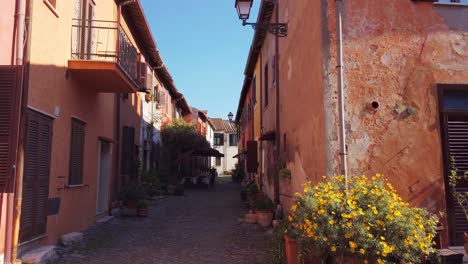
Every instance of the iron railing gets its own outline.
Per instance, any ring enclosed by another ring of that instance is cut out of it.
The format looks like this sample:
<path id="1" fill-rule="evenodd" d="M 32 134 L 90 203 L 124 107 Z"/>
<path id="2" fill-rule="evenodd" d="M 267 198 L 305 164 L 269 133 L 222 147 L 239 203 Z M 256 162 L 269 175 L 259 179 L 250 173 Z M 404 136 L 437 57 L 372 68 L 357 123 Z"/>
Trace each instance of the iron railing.
<path id="1" fill-rule="evenodd" d="M 137 70 L 138 58 L 138 54 L 137 50 L 120 24 L 114 21 L 94 20 L 73 19 L 72 28 L 72 37 L 71 58 L 74 60 L 111 61 L 117 62 L 124 71 L 137 83 L 138 78 Z"/>

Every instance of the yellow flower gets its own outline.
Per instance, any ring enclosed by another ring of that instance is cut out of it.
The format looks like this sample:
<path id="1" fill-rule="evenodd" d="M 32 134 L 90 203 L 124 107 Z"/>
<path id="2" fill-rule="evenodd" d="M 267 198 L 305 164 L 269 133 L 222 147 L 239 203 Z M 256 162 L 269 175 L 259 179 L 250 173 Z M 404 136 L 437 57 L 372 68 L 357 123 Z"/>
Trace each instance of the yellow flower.
<path id="1" fill-rule="evenodd" d="M 336 247 L 334 246 L 332 246 L 331 249 L 332 252 L 335 252 L 336 251 Z"/>
<path id="2" fill-rule="evenodd" d="M 332 219 L 329 220 L 330 225 L 332 225 L 336 222 Z"/>
<path id="3" fill-rule="evenodd" d="M 359 251 L 360 254 L 365 254 L 365 251 L 362 247 Z"/>
<path id="4" fill-rule="evenodd" d="M 346 233 L 345 236 L 345 238 L 349 238 L 352 237 L 353 234 L 351 233 Z"/>
<path id="5" fill-rule="evenodd" d="M 351 241 L 349 241 L 349 246 L 350 244 L 351 249 L 355 249 L 357 246 L 357 244 L 355 242 Z"/>
<path id="6" fill-rule="evenodd" d="M 325 210 L 321 209 L 318 211 L 318 215 L 319 214 L 321 215 L 325 213 Z"/>

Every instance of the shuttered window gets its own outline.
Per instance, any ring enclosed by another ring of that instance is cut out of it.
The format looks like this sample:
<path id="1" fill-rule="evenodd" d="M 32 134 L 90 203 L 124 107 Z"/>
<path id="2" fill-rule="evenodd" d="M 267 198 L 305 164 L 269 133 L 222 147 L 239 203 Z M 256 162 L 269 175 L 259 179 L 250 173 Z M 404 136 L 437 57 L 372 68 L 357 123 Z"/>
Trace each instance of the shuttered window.
<path id="1" fill-rule="evenodd" d="M 24 148 L 24 162 L 22 207 L 21 216 L 20 241 L 23 242 L 46 234 L 48 203 L 51 148 L 53 123 L 51 118 L 35 111 L 28 110 L 26 133 Z"/>
<path id="2" fill-rule="evenodd" d="M 126 175 L 132 174 L 132 170 L 134 162 L 134 156 L 135 128 L 133 127 L 123 127 L 122 149 L 121 171 L 121 174 Z"/>
<path id="3" fill-rule="evenodd" d="M 69 172 L 69 185 L 79 185 L 83 184 L 83 168 L 84 156 L 85 134 L 85 123 L 82 121 L 72 117 L 71 136 L 70 161 Z"/>
<path id="4" fill-rule="evenodd" d="M 454 191 L 458 193 L 464 193 L 468 192 L 468 182 L 467 177 L 462 177 L 468 173 L 468 85 L 452 84 L 439 84 L 439 90 L 440 102 L 442 127 L 441 131 L 443 136 L 445 164 L 447 203 L 447 207 L 450 236 L 450 245 L 463 245 L 464 241 L 464 233 L 468 231 L 468 222 L 466 218 L 462 207 L 452 194 L 452 188 L 447 184 L 449 180 L 448 175 L 451 175 L 451 171 L 454 167 L 457 173 L 460 177 L 456 184 Z M 466 203 L 464 207 L 468 206 Z"/>
<path id="5" fill-rule="evenodd" d="M 0 193 L 5 191 L 9 192 L 13 191 L 11 181 L 14 172 L 13 170 L 13 166 L 15 162 L 16 143 L 19 112 L 21 83 L 21 68 L 13 66 L 0 66 Z"/>

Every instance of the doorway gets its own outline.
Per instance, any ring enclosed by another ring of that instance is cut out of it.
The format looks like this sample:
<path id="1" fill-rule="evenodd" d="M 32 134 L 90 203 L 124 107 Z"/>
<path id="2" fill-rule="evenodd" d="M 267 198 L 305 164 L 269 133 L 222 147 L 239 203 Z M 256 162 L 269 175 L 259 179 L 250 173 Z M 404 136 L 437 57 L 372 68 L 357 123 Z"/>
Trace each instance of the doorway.
<path id="1" fill-rule="evenodd" d="M 98 146 L 99 159 L 98 163 L 97 200 L 96 213 L 97 215 L 105 213 L 108 209 L 109 196 L 109 192 L 111 161 L 111 144 L 108 142 L 99 139 L 99 148 Z"/>

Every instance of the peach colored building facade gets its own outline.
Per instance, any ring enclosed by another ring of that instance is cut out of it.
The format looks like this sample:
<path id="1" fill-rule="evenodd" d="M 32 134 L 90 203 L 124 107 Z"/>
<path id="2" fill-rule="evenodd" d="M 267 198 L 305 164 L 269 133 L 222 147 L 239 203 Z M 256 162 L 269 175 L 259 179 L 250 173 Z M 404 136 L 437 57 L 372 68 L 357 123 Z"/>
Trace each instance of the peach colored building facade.
<path id="1" fill-rule="evenodd" d="M 190 109 L 182 94 L 178 92 L 171 77 L 160 57 L 139 1 L 131 2 L 116 0 L 31 1 L 25 0 L 24 5 L 26 16 L 26 42 L 24 64 L 24 82 L 18 81 L 17 91 L 23 90 L 23 106 L 21 110 L 21 136 L 10 151 L 0 153 L 0 187 L 7 192 L 1 195 L 0 234 L 0 263 L 12 261 L 30 247 L 43 244 L 55 244 L 63 234 L 82 230 L 91 225 L 98 219 L 110 213 L 111 205 L 121 188 L 137 176 L 136 161 L 142 159 L 140 152 L 142 145 L 141 131 L 145 91 L 165 91 L 166 101 L 157 103 L 159 109 L 164 108 L 164 118 L 171 120 L 191 115 Z M 0 45 L 12 53 L 1 52 L 0 56 L 1 78 L 5 77 L 3 66 L 13 64 L 15 60 L 15 9 L 18 1 L 7 1 L 2 7 L 2 15 L 0 19 Z M 5 184 L 4 165 L 16 167 L 16 174 Z M 18 117 L 12 118 L 16 112 L 0 114 L 14 121 L 19 119 L 19 106 Z M 2 82 L 0 88 L 2 96 L 11 89 Z M 14 164 L 15 151 L 18 144 L 18 162 Z M 5 103 L 22 103 L 14 98 Z M 7 139 L 17 134 L 6 133 Z M 3 144 L 5 139 L 2 133 L 1 138 Z M 13 215 L 13 205 L 17 213 Z M 4 162 L 4 157 L 11 159 Z"/>
<path id="2" fill-rule="evenodd" d="M 459 245 L 464 223 L 457 220 L 447 186 L 448 156 L 453 155 L 464 172 L 463 154 L 458 151 L 452 132 L 466 123 L 465 93 L 468 89 L 468 20 L 467 4 L 396 0 L 383 9 L 378 1 L 350 1 L 342 0 L 343 30 L 342 41 L 343 49 L 344 113 L 348 175 L 383 173 L 394 184 L 401 195 L 413 205 L 425 207 L 432 212 L 444 211 L 447 217 L 443 219 L 443 245 Z M 292 203 L 294 193 L 302 190 L 302 184 L 309 180 L 316 182 L 324 175 L 332 176 L 343 173 L 341 148 L 340 103 L 337 22 L 337 1 L 326 0 L 316 1 L 299 0 L 295 1 L 278 0 L 280 22 L 288 21 L 288 36 L 279 39 L 279 131 L 276 131 L 277 121 L 274 69 L 271 63 L 275 57 L 275 37 L 271 34 L 261 37 L 257 30 L 255 40 L 260 48 L 251 50 L 245 76 L 251 79 L 255 73 L 255 64 L 262 63 L 262 100 L 269 100 L 268 104 L 262 103 L 262 133 L 273 131 L 280 137 L 280 144 L 274 141 L 259 141 L 266 153 L 266 164 L 260 167 L 260 173 L 267 175 L 273 174 L 270 182 L 267 176 L 263 178 L 264 189 L 271 197 L 275 196 L 274 179 L 277 175 L 276 163 L 292 171 L 292 180 L 279 179 L 279 199 L 286 209 Z M 275 6 L 263 0 L 259 18 L 275 23 Z M 241 97 L 238 115 L 244 115 L 245 97 Z M 268 95 L 265 94 L 265 82 L 268 82 Z M 265 81 L 265 68 L 270 79 Z"/>

